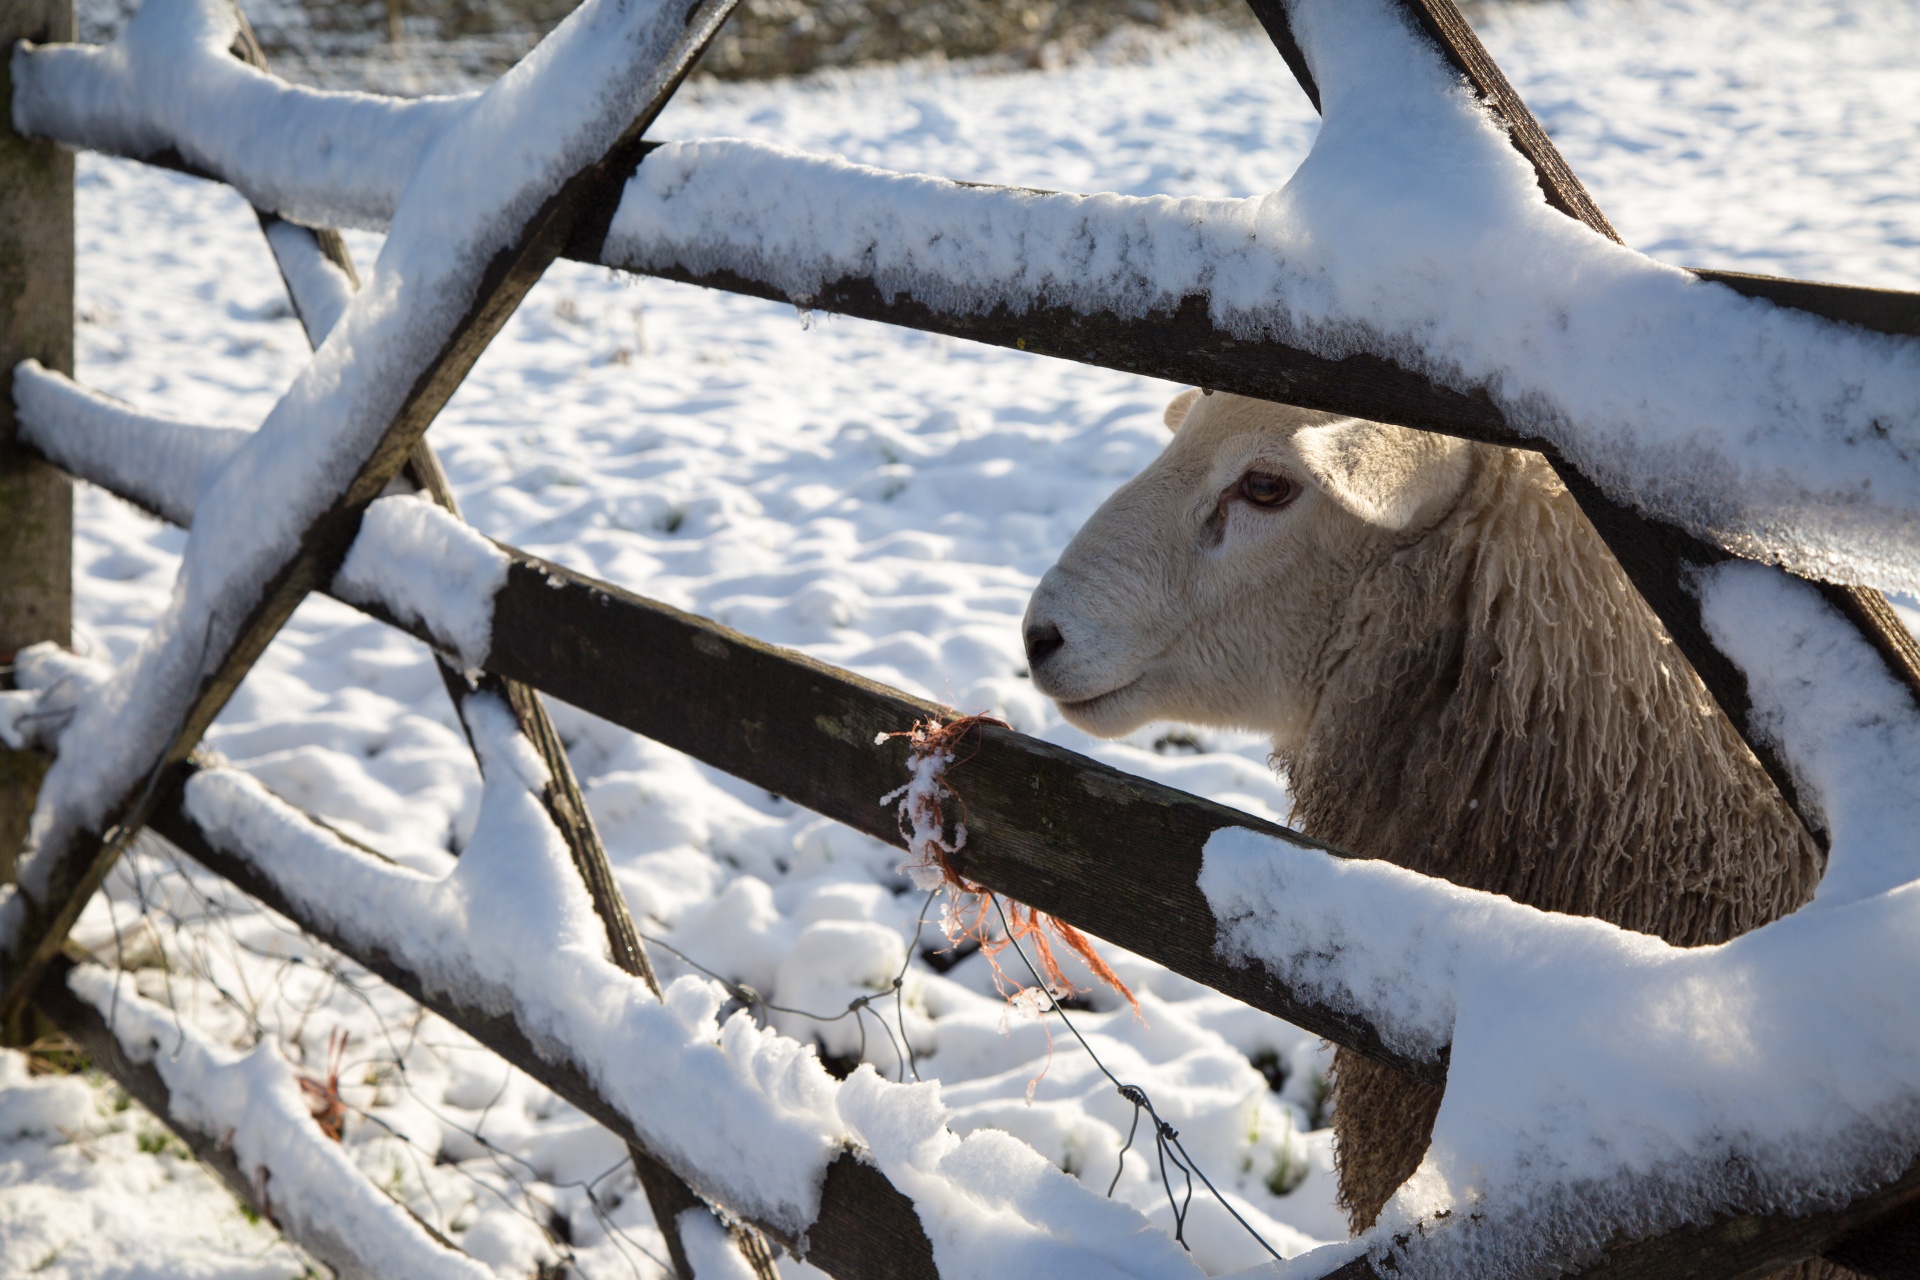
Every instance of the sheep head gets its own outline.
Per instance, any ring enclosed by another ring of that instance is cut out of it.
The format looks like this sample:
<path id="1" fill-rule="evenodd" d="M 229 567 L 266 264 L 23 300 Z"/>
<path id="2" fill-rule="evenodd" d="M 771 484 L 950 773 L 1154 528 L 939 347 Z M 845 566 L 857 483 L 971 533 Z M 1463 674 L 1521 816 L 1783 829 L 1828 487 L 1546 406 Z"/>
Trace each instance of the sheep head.
<path id="1" fill-rule="evenodd" d="M 1333 665 L 1343 618 L 1381 558 L 1417 540 L 1457 503 L 1473 472 L 1471 446 L 1446 437 L 1224 394 L 1186 392 L 1165 413 L 1174 438 L 1162 455 L 1099 508 L 1040 582 L 1026 613 L 1024 634 L 1033 680 L 1073 724 L 1100 736 L 1118 736 L 1159 718 L 1268 732 L 1283 752 L 1302 740 Z"/>

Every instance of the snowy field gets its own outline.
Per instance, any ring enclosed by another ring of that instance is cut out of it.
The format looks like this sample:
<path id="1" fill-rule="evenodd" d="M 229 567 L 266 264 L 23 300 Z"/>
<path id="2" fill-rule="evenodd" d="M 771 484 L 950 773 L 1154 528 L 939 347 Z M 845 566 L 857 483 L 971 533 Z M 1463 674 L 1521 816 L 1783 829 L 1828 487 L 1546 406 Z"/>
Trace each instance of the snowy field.
<path id="1" fill-rule="evenodd" d="M 758 635 L 1253 813 L 1284 819 L 1288 796 L 1254 740 L 1163 725 L 1110 745 L 1069 730 L 1024 678 L 1017 623 L 1033 584 L 1086 516 L 1160 448 L 1167 384 L 559 263 L 497 341 L 431 433 L 470 521 L 491 536 Z M 1480 10 L 1480 33 L 1630 244 L 1674 263 L 1920 289 L 1920 10 L 1896 0 L 1691 4 L 1611 0 Z M 338 1030 L 348 1150 L 374 1181 L 507 1277 L 564 1259 L 586 1276 L 653 1276 L 662 1245 L 613 1139 L 536 1085 L 152 846 L 131 858 L 76 935 L 215 1037 L 243 1046 L 269 1036 L 318 1080 Z M 1191 31 L 1154 48 L 1043 73 L 979 74 L 947 66 L 878 70 L 796 84 L 689 86 L 653 130 L 661 138 L 741 136 L 956 178 L 1069 190 L 1241 197 L 1280 186 L 1313 142 L 1315 115 L 1265 42 Z M 891 981 L 915 936 L 918 908 L 890 850 L 567 707 L 554 711 L 642 930 L 784 1006 L 830 1014 Z M 251 215 L 228 190 L 89 156 L 80 161 L 79 380 L 147 409 L 224 425 L 255 426 L 305 361 L 305 346 Z M 279 793 L 407 862 L 437 868 L 471 836 L 479 781 L 426 651 L 331 601 L 306 604 L 214 728 L 212 743 Z M 20 1054 L 0 1055 L 0 1276 L 298 1276 L 305 1264 L 100 1081 L 31 1076 Z M 1145 1087 L 1208 1172 L 1281 1253 L 1340 1236 L 1320 1088 L 1327 1055 L 1311 1037 L 1129 956 L 1110 956 L 1143 1000 L 1144 1022 L 1096 992 L 1074 1020 L 1111 1070 Z M 1112 1178 L 1131 1111 L 1068 1036 L 1008 1015 L 979 956 L 951 965 L 930 925 L 908 970 L 903 1021 L 923 1077 L 942 1080 L 958 1128 L 1005 1128 L 1096 1189 Z M 165 602 L 184 536 L 89 488 L 77 502 L 77 646 L 122 658 Z M 775 1012 L 773 1023 L 842 1062 L 861 1054 L 889 1077 L 907 1068 L 873 1014 L 827 1021 Z M 1222 1212 L 1198 1203 L 1186 1233 L 1209 1272 L 1234 1271 L 1266 1256 Z M 1114 1193 L 1171 1226 L 1168 1200 L 1136 1147 Z M 349 236 L 364 263 L 378 241 Z M 686 963 L 655 948 L 668 977 Z"/>

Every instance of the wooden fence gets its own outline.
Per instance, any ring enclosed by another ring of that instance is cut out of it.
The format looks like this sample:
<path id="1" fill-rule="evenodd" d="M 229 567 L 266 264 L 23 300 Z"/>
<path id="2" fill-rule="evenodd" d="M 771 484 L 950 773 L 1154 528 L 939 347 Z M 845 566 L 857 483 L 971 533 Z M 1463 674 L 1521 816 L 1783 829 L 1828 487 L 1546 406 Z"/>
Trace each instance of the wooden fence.
<path id="1" fill-rule="evenodd" d="M 455 507 L 423 433 L 489 341 L 554 257 L 610 263 L 606 236 L 626 181 L 653 148 L 641 136 L 729 9 L 729 0 L 698 0 L 665 42 L 644 103 L 611 147 L 569 177 L 503 243 L 476 281 L 464 319 L 408 377 L 406 394 L 352 480 L 312 525 L 177 713 L 177 729 L 98 822 L 54 849 L 48 891 L 32 898 L 0 1008 L 15 1019 L 30 1005 L 63 1027 L 245 1196 L 252 1182 L 216 1140 L 169 1115 L 164 1081 L 121 1053 L 97 1011 L 66 991 L 64 937 L 133 831 L 149 826 L 208 868 L 463 1029 L 627 1141 L 678 1270 L 693 1275 L 674 1222 L 704 1202 L 702 1170 L 657 1158 L 630 1117 L 598 1091 L 583 1063 L 544 1051 L 515 1017 L 462 1004 L 290 893 L 249 851 L 198 825 L 182 802 L 203 732 L 302 597 L 327 587 L 357 534 L 361 512 L 398 475 L 452 511 Z M 559 743 L 533 689 L 558 697 L 885 841 L 902 843 L 892 815 L 872 802 L 900 779 L 907 747 L 874 737 L 950 711 L 509 548 L 507 578 L 495 596 L 487 671 L 477 684 L 449 660 L 441 669 L 458 706 L 483 690 L 504 697 L 555 778 L 543 799 L 591 893 L 616 964 L 659 992 Z M 975 880 L 1429 1083 L 1444 1083 L 1447 1057 L 1398 1054 L 1364 1018 L 1297 991 L 1258 965 L 1229 965 L 1215 952 L 1216 922 L 1197 884 L 1204 841 L 1219 828 L 1240 825 L 1315 849 L 1308 838 L 999 727 L 984 726 L 965 768 L 969 837 L 960 865 Z M 1242 340 L 1215 327 L 1204 296 L 1142 319 L 1056 307 L 974 314 L 937 307 L 856 276 L 830 282 L 808 305 L 954 336 L 1546 453 L 1722 708 L 1817 836 L 1776 748 L 1751 722 L 1746 674 L 1708 638 L 1687 575 L 1730 553 L 1613 500 L 1545 443 L 1513 428 L 1488 395 L 1447 389 L 1377 353 L 1330 360 L 1274 340 Z M 1611 1276 L 1732 1276 L 1821 1254 L 1878 1277 L 1920 1276 L 1920 1162 L 1899 1180 L 1843 1209 L 1794 1217 L 1733 1218 L 1646 1238 L 1618 1237 L 1593 1269 Z M 6 135 L 0 157 L 1 290 L 0 364 L 31 357 L 71 371 L 71 167 L 56 146 Z M 770 1275 L 762 1233 L 844 1280 L 934 1276 L 933 1250 L 908 1197 L 851 1151 L 829 1166 L 817 1218 L 800 1232 L 773 1222 L 735 1227 L 744 1255 Z M 1613 230 L 1448 0 L 1399 0 L 1400 6 L 1503 121 L 1554 207 L 1610 237 Z M 66 573 L 65 485 L 12 438 L 11 403 L 0 403 L 0 484 L 33 486 L 31 499 L 6 491 L 7 511 L 48 511 L 29 538 L 11 514 L 0 526 L 0 627 L 26 617 L 7 594 L 30 576 Z M 1920 296 L 1702 271 L 1748 295 L 1886 333 L 1920 334 Z M 1877 592 L 1821 586 L 1920 703 L 1920 653 Z M 270 238 L 312 339 L 325 331 L 299 284 L 321 258 L 353 274 L 338 234 L 298 230 Z M 71 15 L 54 0 L 11 5 L 5 39 L 70 39 Z M 30 625 L 0 633 L 0 648 L 68 636 L 64 596 L 41 585 Z M 1318 93 L 1279 0 L 1249 2 L 1315 105 Z M 35 761 L 10 755 L 8 778 L 25 773 L 0 802 L 0 834 L 18 848 Z M 767 298 L 787 295 L 744 265 L 666 277 Z M 130 157 L 228 182 L 239 175 L 200 171 L 165 144 Z M 1341 1276 L 1391 1274 L 1393 1254 L 1348 1263 Z M 383 619 L 444 648 L 423 625 Z M 260 65 L 259 51 L 243 38 L 234 53 Z"/>

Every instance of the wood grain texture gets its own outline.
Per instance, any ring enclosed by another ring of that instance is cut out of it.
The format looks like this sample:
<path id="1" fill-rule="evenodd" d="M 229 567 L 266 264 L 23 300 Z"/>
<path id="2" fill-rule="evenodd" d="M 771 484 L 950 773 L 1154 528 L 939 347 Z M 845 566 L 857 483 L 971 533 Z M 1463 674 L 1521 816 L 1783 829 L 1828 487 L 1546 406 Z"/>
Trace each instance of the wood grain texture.
<path id="1" fill-rule="evenodd" d="M 187 1147 L 197 1161 L 215 1175 L 243 1205 L 255 1212 L 316 1260 L 342 1274 L 362 1274 L 358 1256 L 336 1237 L 313 1231 L 290 1232 L 275 1213 L 271 1196 L 253 1185 L 233 1153 L 229 1134 L 207 1133 L 173 1113 L 169 1086 L 153 1064 L 132 1061 L 100 1011 L 71 993 L 65 977 L 76 966 L 63 954 L 50 965 L 47 980 L 35 995 L 33 1010 L 67 1036 L 85 1057 L 89 1065 L 104 1072 Z M 401 1202 L 396 1202 L 428 1236 L 450 1251 L 460 1252 L 448 1238 Z"/>
<path id="2" fill-rule="evenodd" d="M 304 596 L 327 586 L 357 534 L 362 513 L 402 468 L 431 423 L 479 357 L 567 241 L 601 187 L 637 162 L 642 131 L 651 123 L 732 6 L 733 0 L 695 0 L 663 67 L 669 74 L 649 101 L 637 103 L 630 122 L 601 159 L 574 174 L 547 198 L 481 272 L 465 313 L 417 376 L 376 444 L 342 492 L 303 533 L 296 552 L 269 575 L 222 654 L 213 655 L 168 744 L 143 778 L 109 801 L 101 831 L 79 831 L 63 848 L 47 851 L 52 859 L 45 896 L 22 895 L 28 909 L 0 1008 L 3 1019 L 24 1008 L 39 977 L 114 862 L 126 838 L 143 824 L 152 802 L 152 780 L 165 765 L 184 760 Z"/>
<path id="3" fill-rule="evenodd" d="M 287 919 L 310 936 L 341 953 L 467 1033 L 508 1062 L 522 1070 L 634 1148 L 648 1150 L 628 1119 L 597 1091 L 584 1067 L 564 1053 L 544 1053 L 511 1016 L 486 1012 L 426 986 L 411 971 L 381 949 L 358 946 L 309 913 L 245 857 L 222 848 L 187 815 L 182 805 L 183 789 L 198 765 L 185 761 L 170 767 L 159 789 L 149 826 L 199 863 Z M 827 1168 L 819 1216 L 802 1236 L 761 1223 L 755 1224 L 769 1236 L 839 1280 L 936 1280 L 931 1248 L 911 1201 L 871 1166 L 849 1151 Z M 701 1170 L 649 1157 L 708 1200 L 725 1204 Z"/>
<path id="4" fill-rule="evenodd" d="M 17 445 L 11 385 L 13 366 L 29 357 L 63 373 L 73 373 L 74 169 L 72 154 L 53 144 L 15 134 L 9 112 L 0 112 L 0 689 L 13 688 L 12 665 L 16 651 L 43 640 L 69 644 L 72 630 L 72 485 L 63 473 Z M 18 854 L 24 845 L 43 767 L 34 756 L 0 749 L 0 884 L 14 880 Z M 0 9 L 0 103 L 11 102 L 10 51 L 16 40 L 72 40 L 74 29 L 73 0 L 8 0 Z"/>
<path id="5" fill-rule="evenodd" d="M 876 746 L 875 737 L 956 712 L 511 549 L 508 580 L 496 596 L 489 667 L 896 846 L 904 846 L 893 810 L 878 799 L 906 782 L 907 747 L 897 739 Z M 965 806 L 969 842 L 957 860 L 963 871 L 994 889 L 1428 1082 L 1443 1079 L 1444 1059 L 1413 1057 L 1387 1047 L 1374 1029 L 1351 1012 L 1295 993 L 1264 969 L 1231 966 L 1215 953 L 1216 922 L 1197 884 L 1205 840 L 1222 827 L 1244 827 L 1311 849 L 1325 847 L 1284 827 L 1134 776 L 1011 730 L 985 727 L 947 776 Z"/>

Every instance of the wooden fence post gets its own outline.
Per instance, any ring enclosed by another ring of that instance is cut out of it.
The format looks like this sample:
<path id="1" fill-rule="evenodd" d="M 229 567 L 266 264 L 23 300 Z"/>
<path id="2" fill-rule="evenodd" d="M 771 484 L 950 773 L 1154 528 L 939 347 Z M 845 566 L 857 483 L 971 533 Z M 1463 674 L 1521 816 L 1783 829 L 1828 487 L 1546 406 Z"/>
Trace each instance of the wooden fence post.
<path id="1" fill-rule="evenodd" d="M 0 687 L 11 687 L 13 654 L 38 641 L 70 642 L 72 611 L 71 569 L 72 485 L 64 473 L 17 448 L 11 390 L 13 366 L 29 356 L 70 375 L 73 370 L 74 166 L 72 154 L 52 143 L 21 138 L 11 129 L 11 51 L 17 40 L 53 41 L 75 39 L 74 0 L 6 0 L 0 7 L 0 389 L 0 551 Z M 44 765 L 35 755 L 0 750 L 0 878 L 11 882 Z"/>

